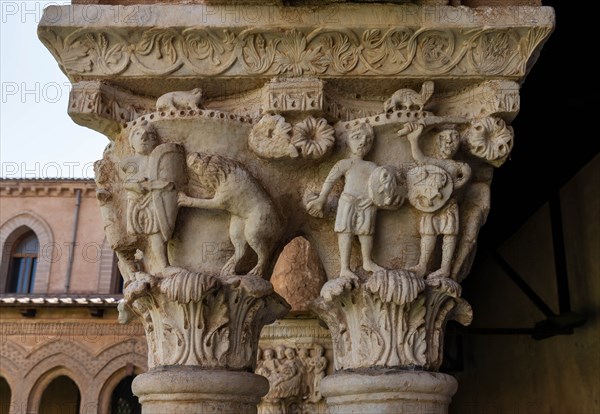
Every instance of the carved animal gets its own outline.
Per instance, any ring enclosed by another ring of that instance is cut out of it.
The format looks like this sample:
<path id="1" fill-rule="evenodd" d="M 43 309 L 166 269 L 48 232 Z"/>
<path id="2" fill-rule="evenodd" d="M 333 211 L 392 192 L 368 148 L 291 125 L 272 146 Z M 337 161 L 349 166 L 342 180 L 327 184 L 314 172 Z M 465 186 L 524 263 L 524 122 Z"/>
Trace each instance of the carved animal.
<path id="1" fill-rule="evenodd" d="M 257 255 L 258 259 L 257 264 L 248 274 L 263 277 L 271 255 L 282 232 L 282 220 L 275 207 L 271 198 L 251 174 L 238 162 L 221 156 L 198 153 L 190 153 L 187 158 L 187 164 L 190 170 L 191 186 L 197 185 L 203 190 L 215 194 L 211 199 L 193 198 L 180 193 L 179 206 L 209 209 L 218 209 L 228 211 L 231 215 L 229 231 L 231 241 L 235 250 L 234 255 L 226 262 L 220 274 L 225 275 L 235 274 L 235 270 L 238 263 L 245 254 L 248 247 L 252 248 Z"/>
<path id="2" fill-rule="evenodd" d="M 395 92 L 384 104 L 384 112 L 389 113 L 395 111 L 423 111 L 425 105 L 431 97 L 433 93 L 433 82 L 429 81 L 423 83 L 420 93 L 410 89 L 401 89 Z"/>
<path id="3" fill-rule="evenodd" d="M 186 110 L 198 110 L 202 108 L 202 91 L 199 87 L 190 91 L 176 91 L 167 93 L 158 98 L 156 105 L 157 111 Z"/>

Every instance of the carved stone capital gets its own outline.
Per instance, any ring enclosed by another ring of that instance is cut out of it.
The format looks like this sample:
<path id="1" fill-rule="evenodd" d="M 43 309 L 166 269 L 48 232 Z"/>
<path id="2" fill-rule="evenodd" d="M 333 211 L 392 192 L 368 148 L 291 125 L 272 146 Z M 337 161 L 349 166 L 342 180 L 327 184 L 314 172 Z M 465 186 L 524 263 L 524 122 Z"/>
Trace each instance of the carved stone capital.
<path id="1" fill-rule="evenodd" d="M 272 285 L 266 280 L 252 276 L 220 278 L 200 273 L 188 272 L 183 269 L 163 278 L 156 278 L 146 274 L 136 273 L 134 281 L 124 291 L 126 300 L 120 307 L 122 318 L 128 318 L 127 312 L 131 310 L 140 317 L 146 332 L 149 350 L 148 365 L 151 370 L 166 366 L 188 366 L 207 369 L 253 370 L 255 366 L 258 340 L 262 327 L 287 313 L 289 306 L 280 296 L 273 292 Z"/>
<path id="2" fill-rule="evenodd" d="M 196 4 L 140 4 L 133 8 L 98 5 L 92 10 L 84 5 L 46 8 L 37 34 L 74 85 L 68 111 L 75 121 L 108 135 L 111 141 L 95 167 L 97 192 L 108 241 L 117 254 L 125 285 L 125 299 L 120 307 L 123 322 L 138 314 L 147 332 L 151 372 L 137 382 L 136 389 L 147 410 L 247 412 L 266 390 L 264 378 L 252 389 L 251 378 L 219 373 L 205 385 L 215 391 L 210 396 L 192 389 L 212 372 L 251 371 L 255 369 L 260 329 L 290 309 L 268 282 L 278 257 L 289 241 L 303 235 L 313 246 L 327 281 L 311 307 L 331 330 L 335 376 L 314 378 L 308 372 L 324 374 L 327 353 L 321 337 L 283 343 L 274 337 L 264 342 L 258 370 L 272 385 L 261 406 L 267 412 L 292 412 L 311 398 L 323 407 L 316 383 L 323 379 L 321 390 L 333 412 L 403 412 L 405 402 L 419 402 L 420 411 L 444 412 L 457 384 L 442 374 L 405 371 L 438 369 L 442 361 L 444 329 L 448 319 L 470 324 L 472 308 L 461 297 L 460 283 L 471 269 L 479 230 L 488 217 L 493 169 L 505 163 L 515 143 L 510 123 L 519 111 L 519 87 L 554 26 L 554 11 L 547 7 L 452 7 L 433 2 L 354 3 L 295 6 L 251 1 Z M 186 398 L 215 402 L 215 406 L 184 406 Z M 297 280 L 286 285 L 286 294 L 309 286 Z M 223 388 L 229 377 L 239 390 Z M 309 303 L 315 293 L 298 302 Z"/>
<path id="3" fill-rule="evenodd" d="M 352 280 L 342 277 L 331 280 L 323 286 L 321 297 L 314 302 L 312 308 L 330 329 L 334 350 L 334 362 L 336 371 L 375 368 L 392 368 L 438 370 L 442 360 L 444 329 L 448 320 L 456 320 L 465 325 L 471 324 L 472 312 L 468 303 L 459 297 L 461 286 L 449 279 L 439 286 L 427 286 L 424 280 L 407 271 L 386 271 L 377 273 L 366 280 Z"/>

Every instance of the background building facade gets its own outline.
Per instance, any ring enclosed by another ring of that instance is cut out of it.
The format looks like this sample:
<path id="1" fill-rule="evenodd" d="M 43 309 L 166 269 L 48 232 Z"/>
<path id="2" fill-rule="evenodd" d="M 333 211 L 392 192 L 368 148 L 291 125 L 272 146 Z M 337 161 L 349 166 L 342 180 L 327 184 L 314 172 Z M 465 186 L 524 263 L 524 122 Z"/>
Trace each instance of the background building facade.
<path id="1" fill-rule="evenodd" d="M 39 412 L 44 413 L 84 413 L 101 412 L 136 413 L 137 405 L 129 390 L 133 376 L 146 370 L 146 341 L 140 324 L 120 325 L 117 321 L 116 305 L 120 297 L 121 284 L 113 253 L 105 241 L 100 214 L 95 195 L 95 184 L 90 180 L 1 180 L 0 237 L 2 255 L 0 281 L 0 412 L 5 413 Z"/>

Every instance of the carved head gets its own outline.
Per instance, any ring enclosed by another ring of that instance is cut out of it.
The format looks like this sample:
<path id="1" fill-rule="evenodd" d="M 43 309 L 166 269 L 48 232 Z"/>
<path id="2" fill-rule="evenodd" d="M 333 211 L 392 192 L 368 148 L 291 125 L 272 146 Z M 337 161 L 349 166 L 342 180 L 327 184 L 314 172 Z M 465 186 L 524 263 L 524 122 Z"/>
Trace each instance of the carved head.
<path id="1" fill-rule="evenodd" d="M 373 129 L 371 125 L 366 123 L 360 123 L 351 129 L 348 135 L 348 145 L 352 153 L 357 155 L 362 158 L 369 152 L 372 146 L 374 139 L 374 133 Z"/>
<path id="2" fill-rule="evenodd" d="M 195 88 L 190 92 L 194 95 L 199 96 L 197 97 L 201 98 L 203 94 L 201 88 Z"/>
<path id="3" fill-rule="evenodd" d="M 299 348 L 298 350 L 298 354 L 301 358 L 306 359 L 309 355 L 309 350 L 306 348 Z"/>
<path id="4" fill-rule="evenodd" d="M 192 179 L 196 182 L 203 188 L 209 191 L 214 192 L 218 186 L 228 178 L 230 174 L 235 174 L 236 179 L 243 179 L 246 174 L 245 170 L 235 161 L 217 155 L 202 153 L 190 153 L 187 157 L 187 165 L 190 170 Z"/>
<path id="5" fill-rule="evenodd" d="M 451 159 L 456 153 L 459 147 L 460 142 L 460 138 L 458 133 L 455 129 L 449 128 L 443 130 L 437 134 L 436 138 L 440 155 L 443 159 Z"/>
<path id="6" fill-rule="evenodd" d="M 280 361 L 281 360 L 285 359 L 286 351 L 286 347 L 283 345 L 278 345 L 276 348 L 277 357 Z"/>
<path id="7" fill-rule="evenodd" d="M 272 360 L 274 357 L 274 353 L 273 349 L 268 348 L 264 350 L 263 354 L 264 360 Z"/>
<path id="8" fill-rule="evenodd" d="M 286 348 L 285 351 L 285 355 L 288 360 L 292 360 L 295 359 L 296 355 L 296 353 L 294 349 L 290 348 Z"/>
<path id="9" fill-rule="evenodd" d="M 139 125 L 134 127 L 129 134 L 129 141 L 131 146 L 136 154 L 145 155 L 149 155 L 152 151 L 159 143 L 158 135 L 153 125 L 146 122 L 144 122 Z"/>
<path id="10" fill-rule="evenodd" d="M 324 354 L 324 348 L 320 345 L 316 345 L 314 348 L 314 356 L 318 357 L 322 357 Z"/>

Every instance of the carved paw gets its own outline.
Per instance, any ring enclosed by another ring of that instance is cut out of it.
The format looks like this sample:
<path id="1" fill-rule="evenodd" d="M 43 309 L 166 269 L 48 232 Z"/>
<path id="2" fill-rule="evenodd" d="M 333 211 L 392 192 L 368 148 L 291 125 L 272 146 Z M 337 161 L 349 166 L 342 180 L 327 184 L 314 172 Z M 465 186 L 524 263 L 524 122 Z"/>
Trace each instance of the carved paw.
<path id="1" fill-rule="evenodd" d="M 235 271 L 236 263 L 235 256 L 233 256 L 227 261 L 221 270 L 220 275 L 220 277 L 225 277 L 236 274 Z"/>
<path id="2" fill-rule="evenodd" d="M 192 207 L 194 198 L 190 197 L 183 192 L 179 192 L 178 195 L 178 206 L 183 207 Z"/>

